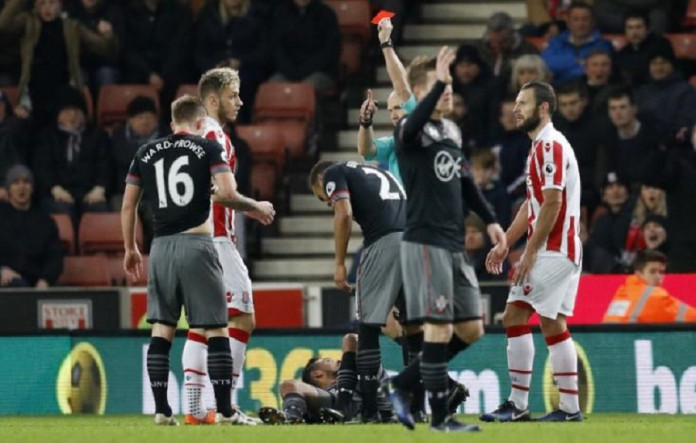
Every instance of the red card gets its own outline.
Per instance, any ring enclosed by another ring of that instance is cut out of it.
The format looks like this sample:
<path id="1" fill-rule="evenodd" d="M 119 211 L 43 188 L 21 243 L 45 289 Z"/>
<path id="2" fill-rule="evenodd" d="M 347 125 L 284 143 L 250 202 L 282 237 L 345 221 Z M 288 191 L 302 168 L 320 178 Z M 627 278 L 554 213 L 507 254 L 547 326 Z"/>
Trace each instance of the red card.
<path id="1" fill-rule="evenodd" d="M 372 24 L 377 25 L 378 25 L 380 21 L 384 19 L 388 19 L 392 18 L 395 14 L 395 13 L 385 10 L 380 10 L 371 21 Z"/>

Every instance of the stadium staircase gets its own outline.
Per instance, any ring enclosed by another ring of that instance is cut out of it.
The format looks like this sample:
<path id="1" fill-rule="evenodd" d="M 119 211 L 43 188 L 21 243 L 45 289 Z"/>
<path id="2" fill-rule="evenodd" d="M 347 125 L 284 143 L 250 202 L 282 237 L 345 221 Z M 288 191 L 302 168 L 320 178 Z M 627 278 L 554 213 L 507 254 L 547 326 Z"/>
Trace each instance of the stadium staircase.
<path id="1" fill-rule="evenodd" d="M 332 210 L 308 193 L 305 171 L 290 195 L 286 214 L 278 218 L 276 229 L 272 235 L 266 235 L 261 239 L 259 259 L 253 261 L 252 274 L 255 281 L 295 281 L 332 284 L 334 267 L 333 256 L 334 251 Z M 430 0 L 421 2 L 420 23 L 405 25 L 404 40 L 398 50 L 400 57 L 407 61 L 418 55 L 436 55 L 440 45 L 447 44 L 455 47 L 466 41 L 472 41 L 482 36 L 487 18 L 495 12 L 506 11 L 521 24 L 526 14 L 524 1 L 518 0 L 487 1 L 483 0 Z M 356 151 L 359 101 L 350 100 L 343 129 L 336 133 L 335 149 L 331 151 L 322 145 L 320 158 L 335 161 L 361 160 Z M 381 58 L 376 73 L 376 81 L 372 89 L 381 106 L 374 120 L 375 136 L 391 135 L 392 129 L 385 107 L 387 97 L 391 90 L 387 73 Z M 360 228 L 354 223 L 353 235 L 348 250 L 351 255 L 361 247 Z M 363 91 L 353 91 L 358 96 L 362 96 Z"/>

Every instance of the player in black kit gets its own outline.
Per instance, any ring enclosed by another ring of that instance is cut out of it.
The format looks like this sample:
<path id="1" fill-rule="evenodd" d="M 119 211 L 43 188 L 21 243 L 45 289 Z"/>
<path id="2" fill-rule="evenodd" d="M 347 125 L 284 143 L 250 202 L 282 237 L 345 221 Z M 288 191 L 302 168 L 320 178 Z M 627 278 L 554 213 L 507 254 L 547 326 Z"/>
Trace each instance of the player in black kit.
<path id="1" fill-rule="evenodd" d="M 383 387 L 389 392 L 398 420 L 413 430 L 413 420 L 407 404 L 407 394 L 420 376 L 427 391 L 432 413 L 431 428 L 440 431 L 476 431 L 478 427 L 461 424 L 451 417 L 447 408 L 448 390 L 447 362 L 483 335 L 479 289 L 475 273 L 463 249 L 465 232 L 464 220 L 469 209 L 478 214 L 488 226 L 488 232 L 494 244 L 505 241 L 505 236 L 493 213 L 470 176 L 467 162 L 462 153 L 462 136 L 456 124 L 442 117 L 452 109 L 452 98 L 450 65 L 455 58 L 451 48 L 443 47 L 435 60 L 427 60 L 412 66 L 410 76 L 412 89 L 420 103 L 413 113 L 400 121 L 395 131 L 396 153 L 407 196 L 407 220 L 401 247 L 401 259 L 408 320 L 424 322 L 424 342 L 419 369 L 417 360 Z"/>
<path id="2" fill-rule="evenodd" d="M 129 278 L 138 279 L 142 266 L 142 258 L 135 241 L 135 229 L 137 206 L 142 196 L 152 204 L 154 215 L 154 238 L 150 253 L 148 287 L 148 322 L 153 324 L 152 336 L 147 356 L 147 369 L 156 406 L 155 423 L 159 425 L 178 425 L 167 400 L 169 353 L 183 303 L 190 326 L 205 329 L 208 340 L 208 374 L 214 389 L 220 423 L 230 423 L 232 414 L 230 392 L 233 368 L 227 329 L 227 310 L 220 263 L 212 239 L 212 225 L 209 220 L 211 203 L 211 178 L 215 179 L 217 190 L 212 199 L 228 207 L 254 212 L 264 224 L 272 223 L 274 213 L 272 204 L 249 199 L 236 192 L 236 185 L 222 147 L 218 144 L 200 137 L 206 112 L 198 97 L 184 96 L 172 103 L 172 135 L 141 146 L 136 153 L 127 176 L 121 216 L 125 250 L 124 268 Z"/>
<path id="3" fill-rule="evenodd" d="M 345 257 L 350 237 L 353 218 L 360 226 L 364 236 L 364 249 L 358 270 L 356 283 L 357 313 L 359 321 L 358 348 L 354 363 L 345 357 L 341 363 L 343 371 L 339 369 L 337 384 L 338 390 L 336 408 L 350 416 L 348 407 L 353 394 L 349 380 L 344 380 L 342 375 L 348 373 L 351 366 L 356 366 L 362 400 L 361 418 L 363 422 L 378 422 L 377 392 L 379 385 L 378 375 L 381 365 L 379 340 L 380 328 L 386 324 L 387 318 L 402 289 L 402 280 L 399 256 L 402 233 L 405 223 L 406 195 L 399 181 L 389 172 L 368 165 L 352 162 L 334 164 L 329 161 L 319 161 L 310 172 L 310 185 L 314 194 L 321 200 L 329 203 L 334 208 L 335 270 L 334 279 L 338 287 L 347 291 L 351 290 L 346 281 Z"/>

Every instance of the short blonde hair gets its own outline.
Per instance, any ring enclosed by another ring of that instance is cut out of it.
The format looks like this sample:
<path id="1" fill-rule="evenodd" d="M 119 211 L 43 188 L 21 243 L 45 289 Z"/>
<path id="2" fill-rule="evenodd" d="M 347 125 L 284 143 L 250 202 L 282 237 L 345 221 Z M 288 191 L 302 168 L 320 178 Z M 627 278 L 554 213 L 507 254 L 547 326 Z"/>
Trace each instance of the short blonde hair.
<path id="1" fill-rule="evenodd" d="M 513 62 L 511 77 L 509 87 L 509 92 L 515 94 L 519 92 L 521 85 L 518 84 L 519 75 L 522 70 L 536 70 L 541 77 L 536 80 L 546 83 L 550 83 L 552 75 L 545 62 L 539 55 L 533 54 L 527 54 L 519 57 Z"/>
<path id="2" fill-rule="evenodd" d="M 427 73 L 436 69 L 436 57 L 418 56 L 412 60 L 408 68 L 408 81 L 411 88 L 413 91 L 414 86 L 418 85 L 423 86 L 427 83 Z"/>
<path id="3" fill-rule="evenodd" d="M 208 95 L 212 93 L 219 95 L 224 88 L 240 84 L 240 80 L 238 71 L 226 67 L 210 69 L 201 76 L 198 85 L 198 92 L 201 100 L 205 100 Z"/>

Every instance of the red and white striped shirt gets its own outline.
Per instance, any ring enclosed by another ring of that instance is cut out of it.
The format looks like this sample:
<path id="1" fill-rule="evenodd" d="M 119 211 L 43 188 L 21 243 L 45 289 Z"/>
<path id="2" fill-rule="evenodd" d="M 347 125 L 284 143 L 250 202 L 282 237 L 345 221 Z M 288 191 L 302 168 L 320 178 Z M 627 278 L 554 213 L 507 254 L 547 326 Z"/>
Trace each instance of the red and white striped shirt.
<path id="1" fill-rule="evenodd" d="M 581 187 L 578 165 L 574 152 L 565 136 L 553 127 L 550 121 L 539 133 L 533 142 L 527 161 L 526 173 L 528 214 L 528 236 L 531 237 L 534 231 L 541 205 L 544 200 L 543 191 L 547 189 L 556 189 L 562 191 L 562 204 L 556 221 L 545 244 L 540 248 L 538 255 L 553 255 L 549 252 L 559 252 L 578 265 L 582 255 L 582 246 L 579 234 Z"/>
<path id="2" fill-rule="evenodd" d="M 223 206 L 217 203 L 213 203 L 211 213 L 212 219 L 214 226 L 214 237 L 225 237 L 235 241 L 234 230 L 234 220 L 235 214 L 234 210 Z M 235 172 L 236 158 L 234 148 L 229 138 L 217 121 L 208 115 L 205 119 L 205 125 L 204 138 L 218 142 L 225 150 L 231 170 Z"/>

